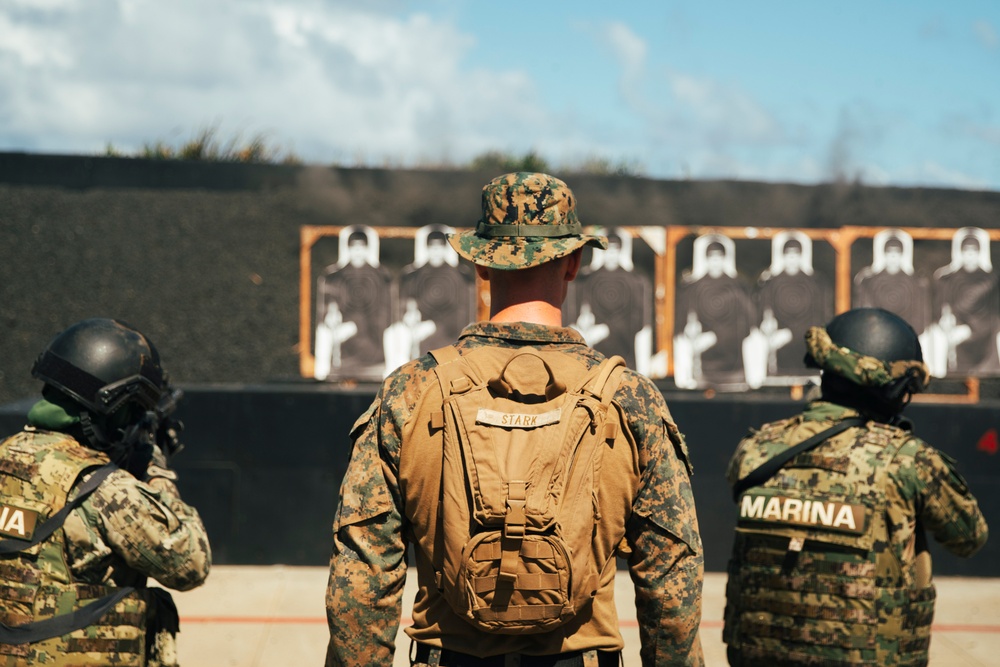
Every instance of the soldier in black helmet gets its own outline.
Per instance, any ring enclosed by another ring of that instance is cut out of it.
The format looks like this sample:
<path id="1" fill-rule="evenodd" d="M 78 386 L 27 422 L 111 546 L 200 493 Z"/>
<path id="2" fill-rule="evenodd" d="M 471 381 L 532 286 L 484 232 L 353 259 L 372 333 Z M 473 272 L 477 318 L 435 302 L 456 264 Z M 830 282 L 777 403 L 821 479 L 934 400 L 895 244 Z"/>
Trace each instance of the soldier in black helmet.
<path id="1" fill-rule="evenodd" d="M 813 327 L 807 332 L 807 365 L 821 369 L 821 399 L 810 403 L 802 415 L 764 425 L 740 442 L 726 473 L 739 508 L 736 537 L 729 568 L 724 634 L 730 665 L 926 665 L 935 597 L 925 530 L 954 555 L 971 556 L 987 542 L 987 527 L 979 506 L 951 460 L 915 436 L 901 413 L 914 393 L 924 390 L 929 380 L 916 332 L 900 317 L 878 308 L 857 308 L 833 318 L 825 328 Z"/>
<path id="2" fill-rule="evenodd" d="M 212 559 L 206 531 L 195 509 L 182 502 L 165 454 L 178 451 L 181 427 L 166 405 L 177 397 L 161 367 L 157 350 L 143 334 L 115 319 L 88 319 L 75 324 L 56 336 L 35 363 L 31 374 L 44 382 L 42 397 L 30 410 L 25 430 L 0 442 L 0 664 L 7 666 L 33 665 L 78 666 L 94 665 L 165 666 L 177 664 L 174 636 L 178 629 L 177 611 L 165 589 L 146 587 L 147 576 L 172 589 L 188 590 L 204 582 Z"/>

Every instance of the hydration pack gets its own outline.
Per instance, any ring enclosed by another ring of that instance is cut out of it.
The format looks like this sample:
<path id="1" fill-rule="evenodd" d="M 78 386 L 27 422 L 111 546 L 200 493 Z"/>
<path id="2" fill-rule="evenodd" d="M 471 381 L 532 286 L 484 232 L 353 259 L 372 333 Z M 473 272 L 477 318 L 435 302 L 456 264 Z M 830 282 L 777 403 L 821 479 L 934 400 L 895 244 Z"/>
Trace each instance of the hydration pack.
<path id="1" fill-rule="evenodd" d="M 566 623 L 590 603 L 597 593 L 603 571 L 618 544 L 596 544 L 601 511 L 598 493 L 603 455 L 623 432 L 611 403 L 626 366 L 618 355 L 590 369 L 575 355 L 526 347 L 515 351 L 487 346 L 459 354 L 453 346 L 432 351 L 443 396 L 442 411 L 429 414 L 430 430 L 443 429 L 440 512 L 442 548 L 435 549 L 434 565 L 439 587 L 455 612 L 482 631 L 505 634 L 545 633 Z"/>

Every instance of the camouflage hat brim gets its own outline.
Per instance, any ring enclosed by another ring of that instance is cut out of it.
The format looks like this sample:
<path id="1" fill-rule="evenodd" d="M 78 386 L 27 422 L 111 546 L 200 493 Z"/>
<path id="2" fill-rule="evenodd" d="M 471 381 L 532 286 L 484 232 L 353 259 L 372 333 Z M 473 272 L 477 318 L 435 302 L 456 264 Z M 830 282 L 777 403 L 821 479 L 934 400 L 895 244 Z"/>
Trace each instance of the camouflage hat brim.
<path id="1" fill-rule="evenodd" d="M 883 388 L 911 379 L 908 385 L 911 390 L 920 391 L 926 389 L 930 382 L 929 368 L 921 361 L 914 360 L 894 361 L 885 361 L 861 354 L 848 348 L 839 346 L 832 341 L 826 329 L 819 327 L 811 327 L 806 334 L 806 345 L 809 354 L 820 369 L 837 374 L 860 386 Z"/>
<path id="2" fill-rule="evenodd" d="M 515 270 L 533 267 L 570 254 L 580 248 L 587 246 L 603 249 L 607 248 L 607 239 L 602 236 L 584 234 L 553 238 L 547 237 L 493 237 L 489 238 L 479 235 L 476 230 L 469 230 L 465 232 L 449 235 L 449 242 L 458 254 L 478 265 L 501 270 Z"/>

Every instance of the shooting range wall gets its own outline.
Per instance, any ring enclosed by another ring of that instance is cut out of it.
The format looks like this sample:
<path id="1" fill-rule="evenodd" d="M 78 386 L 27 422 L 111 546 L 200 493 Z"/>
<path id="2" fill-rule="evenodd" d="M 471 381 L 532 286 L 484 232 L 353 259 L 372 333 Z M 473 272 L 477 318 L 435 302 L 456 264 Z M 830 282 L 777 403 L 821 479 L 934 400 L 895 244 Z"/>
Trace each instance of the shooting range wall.
<path id="1" fill-rule="evenodd" d="M 185 449 L 175 460 L 182 496 L 199 509 L 211 537 L 215 561 L 224 564 L 259 564 L 324 565 L 329 559 L 331 528 L 340 483 L 349 458 L 348 430 L 374 396 L 374 386 L 348 390 L 288 384 L 264 385 L 189 386 L 178 413 L 185 425 Z M 672 412 L 685 433 L 695 472 L 693 483 L 708 571 L 725 571 L 732 540 L 736 507 L 723 477 L 733 448 L 749 426 L 789 416 L 801 411 L 801 405 L 786 399 L 720 396 L 708 400 L 694 393 L 666 393 Z M 1000 403 L 962 407 L 918 404 L 908 409 L 917 433 L 956 460 L 993 528 L 1000 524 L 1000 456 L 996 455 L 997 428 L 1000 423 Z M 1000 540 L 993 539 L 972 559 L 959 559 L 931 542 L 935 573 L 966 576 L 1000 576 Z M 33 400 L 23 400 L 0 407 L 0 433 L 18 431 Z"/>
<path id="2" fill-rule="evenodd" d="M 304 225 L 420 226 L 433 223 L 470 227 L 479 216 L 479 189 L 493 174 L 458 171 L 400 171 L 0 154 L 0 434 L 16 432 L 40 385 L 29 376 L 32 361 L 56 333 L 72 322 L 92 316 L 119 317 L 151 335 L 172 377 L 188 394 L 179 414 L 186 424 L 186 449 L 176 461 L 183 493 L 204 515 L 219 563 L 324 564 L 329 556 L 330 530 L 339 484 L 348 456 L 347 429 L 375 394 L 373 386 L 319 383 L 299 377 L 299 229 Z M 850 184 L 815 186 L 737 182 L 685 182 L 569 175 L 584 224 L 832 228 L 848 225 L 918 227 L 995 227 L 1000 219 L 1000 193 L 929 189 L 877 188 Z M 735 511 L 722 475 L 731 451 L 749 426 L 793 414 L 801 407 L 784 394 L 733 395 L 674 392 L 666 388 L 667 401 L 689 442 L 696 471 L 694 483 L 709 570 L 725 570 Z M 1000 524 L 1000 468 L 996 437 L 1000 416 L 996 383 L 983 383 L 978 404 L 914 405 L 910 412 L 922 437 L 956 458 L 994 527 Z M 994 539 L 977 558 L 965 562 L 935 551 L 937 573 L 1000 576 L 1000 547 Z"/>

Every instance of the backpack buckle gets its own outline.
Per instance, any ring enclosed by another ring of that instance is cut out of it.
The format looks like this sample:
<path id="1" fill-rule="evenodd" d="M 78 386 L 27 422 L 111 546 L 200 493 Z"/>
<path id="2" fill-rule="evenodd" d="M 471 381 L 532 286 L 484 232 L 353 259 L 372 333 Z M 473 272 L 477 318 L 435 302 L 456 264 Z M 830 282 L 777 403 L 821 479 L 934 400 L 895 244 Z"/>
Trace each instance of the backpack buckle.
<path id="1" fill-rule="evenodd" d="M 471 389 L 473 385 L 472 384 L 468 377 L 463 376 L 455 379 L 453 379 L 450 383 L 451 394 L 460 394 L 465 393 Z"/>
<path id="2" fill-rule="evenodd" d="M 510 481 L 508 487 L 507 510 L 504 519 L 504 536 L 517 539 L 523 538 L 525 533 L 526 515 L 525 510 L 527 481 Z"/>

